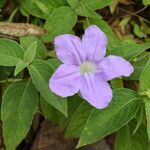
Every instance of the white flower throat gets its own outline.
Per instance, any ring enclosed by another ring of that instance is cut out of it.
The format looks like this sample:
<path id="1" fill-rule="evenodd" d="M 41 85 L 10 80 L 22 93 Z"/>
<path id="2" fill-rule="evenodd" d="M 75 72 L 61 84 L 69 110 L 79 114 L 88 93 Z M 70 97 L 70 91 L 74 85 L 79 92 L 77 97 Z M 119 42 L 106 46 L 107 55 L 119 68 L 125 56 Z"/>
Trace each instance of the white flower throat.
<path id="1" fill-rule="evenodd" d="M 92 62 L 86 61 L 80 65 L 80 72 L 81 74 L 88 73 L 95 73 L 96 71 L 96 64 L 95 64 Z"/>

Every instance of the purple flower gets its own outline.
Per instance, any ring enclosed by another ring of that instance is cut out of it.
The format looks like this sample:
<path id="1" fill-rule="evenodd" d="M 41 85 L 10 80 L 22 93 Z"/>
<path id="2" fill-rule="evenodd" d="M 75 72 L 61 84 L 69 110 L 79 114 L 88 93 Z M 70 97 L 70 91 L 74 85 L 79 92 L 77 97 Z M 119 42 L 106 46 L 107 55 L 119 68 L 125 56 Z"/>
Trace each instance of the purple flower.
<path id="1" fill-rule="evenodd" d="M 58 58 L 65 64 L 60 65 L 56 71 L 52 76 L 50 80 L 49 85 L 50 89 L 56 94 L 63 97 L 71 96 L 80 91 L 81 96 L 92 105 L 97 108 L 100 109 L 107 107 L 113 96 L 111 86 L 106 82 L 112 79 L 122 76 L 130 76 L 134 69 L 130 63 L 121 57 L 111 55 L 104 58 L 106 53 L 107 37 L 96 25 L 92 25 L 86 29 L 81 41 L 78 37 L 68 34 L 61 35 L 55 38 L 55 47 Z"/>

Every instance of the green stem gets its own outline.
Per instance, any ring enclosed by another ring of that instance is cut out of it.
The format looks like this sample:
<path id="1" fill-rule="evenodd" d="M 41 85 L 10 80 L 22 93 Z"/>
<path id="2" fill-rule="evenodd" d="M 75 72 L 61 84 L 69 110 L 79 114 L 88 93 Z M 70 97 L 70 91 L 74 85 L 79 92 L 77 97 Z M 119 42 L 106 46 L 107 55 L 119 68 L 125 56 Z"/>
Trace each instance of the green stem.
<path id="1" fill-rule="evenodd" d="M 18 6 L 16 9 L 14 9 L 8 20 L 8 22 L 13 22 L 13 19 L 15 15 L 18 10 Z"/>
<path id="2" fill-rule="evenodd" d="M 83 2 L 80 2 L 81 6 L 83 9 L 85 13 L 86 19 L 88 26 L 90 26 L 90 23 L 88 18 L 87 15 L 86 9 L 82 3 Z"/>
<path id="3" fill-rule="evenodd" d="M 23 80 L 21 79 L 17 79 L 9 78 L 11 79 L 2 80 L 0 81 L 1 85 L 2 83 L 11 82 L 15 82 Z"/>

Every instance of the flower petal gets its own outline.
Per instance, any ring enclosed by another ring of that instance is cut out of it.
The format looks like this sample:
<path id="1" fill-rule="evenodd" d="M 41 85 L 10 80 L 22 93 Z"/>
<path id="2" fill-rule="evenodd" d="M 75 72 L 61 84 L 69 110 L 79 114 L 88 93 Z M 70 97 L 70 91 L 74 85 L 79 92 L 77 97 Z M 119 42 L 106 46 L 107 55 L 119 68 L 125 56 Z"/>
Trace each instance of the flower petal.
<path id="1" fill-rule="evenodd" d="M 110 86 L 106 81 L 102 79 L 103 78 L 99 76 L 95 74 L 96 75 L 90 74 L 86 74 L 82 77 L 81 82 L 80 92 L 82 97 L 86 100 L 92 105 L 97 108 L 100 109 L 107 107 L 112 98 L 112 91 Z"/>
<path id="2" fill-rule="evenodd" d="M 126 76 L 126 77 L 131 75 L 133 73 L 134 69 L 132 65 L 127 61 L 121 57 L 117 56 L 109 55 L 111 56 L 106 57 L 100 62 L 99 67 L 101 71 L 102 69 L 103 78 L 107 81 L 112 79 L 115 78 L 122 76 Z"/>
<path id="3" fill-rule="evenodd" d="M 107 38 L 105 34 L 95 25 L 92 25 L 85 30 L 85 34 L 83 35 L 82 42 L 84 49 L 87 52 L 88 58 L 86 59 L 97 62 L 101 60 L 105 56 L 106 52 Z"/>
<path id="4" fill-rule="evenodd" d="M 86 58 L 86 54 L 83 50 L 81 42 L 81 40 L 76 36 L 71 35 L 67 34 L 63 34 L 65 35 L 61 35 L 57 37 L 56 37 L 54 42 L 55 46 L 56 53 L 58 57 L 63 63 L 68 64 L 78 65 L 82 63 L 85 59 Z"/>
<path id="5" fill-rule="evenodd" d="M 64 97 L 71 96 L 78 92 L 79 91 L 80 81 L 80 75 L 78 67 L 74 65 L 68 65 L 62 64 L 64 65 L 60 65 L 56 71 L 52 76 L 49 82 L 49 86 L 51 90 L 51 91 L 60 96 Z"/>

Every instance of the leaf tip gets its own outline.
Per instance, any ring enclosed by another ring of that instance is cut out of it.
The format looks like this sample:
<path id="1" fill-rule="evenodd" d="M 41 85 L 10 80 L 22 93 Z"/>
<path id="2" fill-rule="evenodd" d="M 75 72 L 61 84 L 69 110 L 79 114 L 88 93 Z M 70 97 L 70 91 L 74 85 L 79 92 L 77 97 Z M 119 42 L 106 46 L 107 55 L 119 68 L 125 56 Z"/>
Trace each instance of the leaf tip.
<path id="1" fill-rule="evenodd" d="M 77 149 L 85 145 L 86 145 L 80 138 L 76 147 L 76 149 Z"/>

